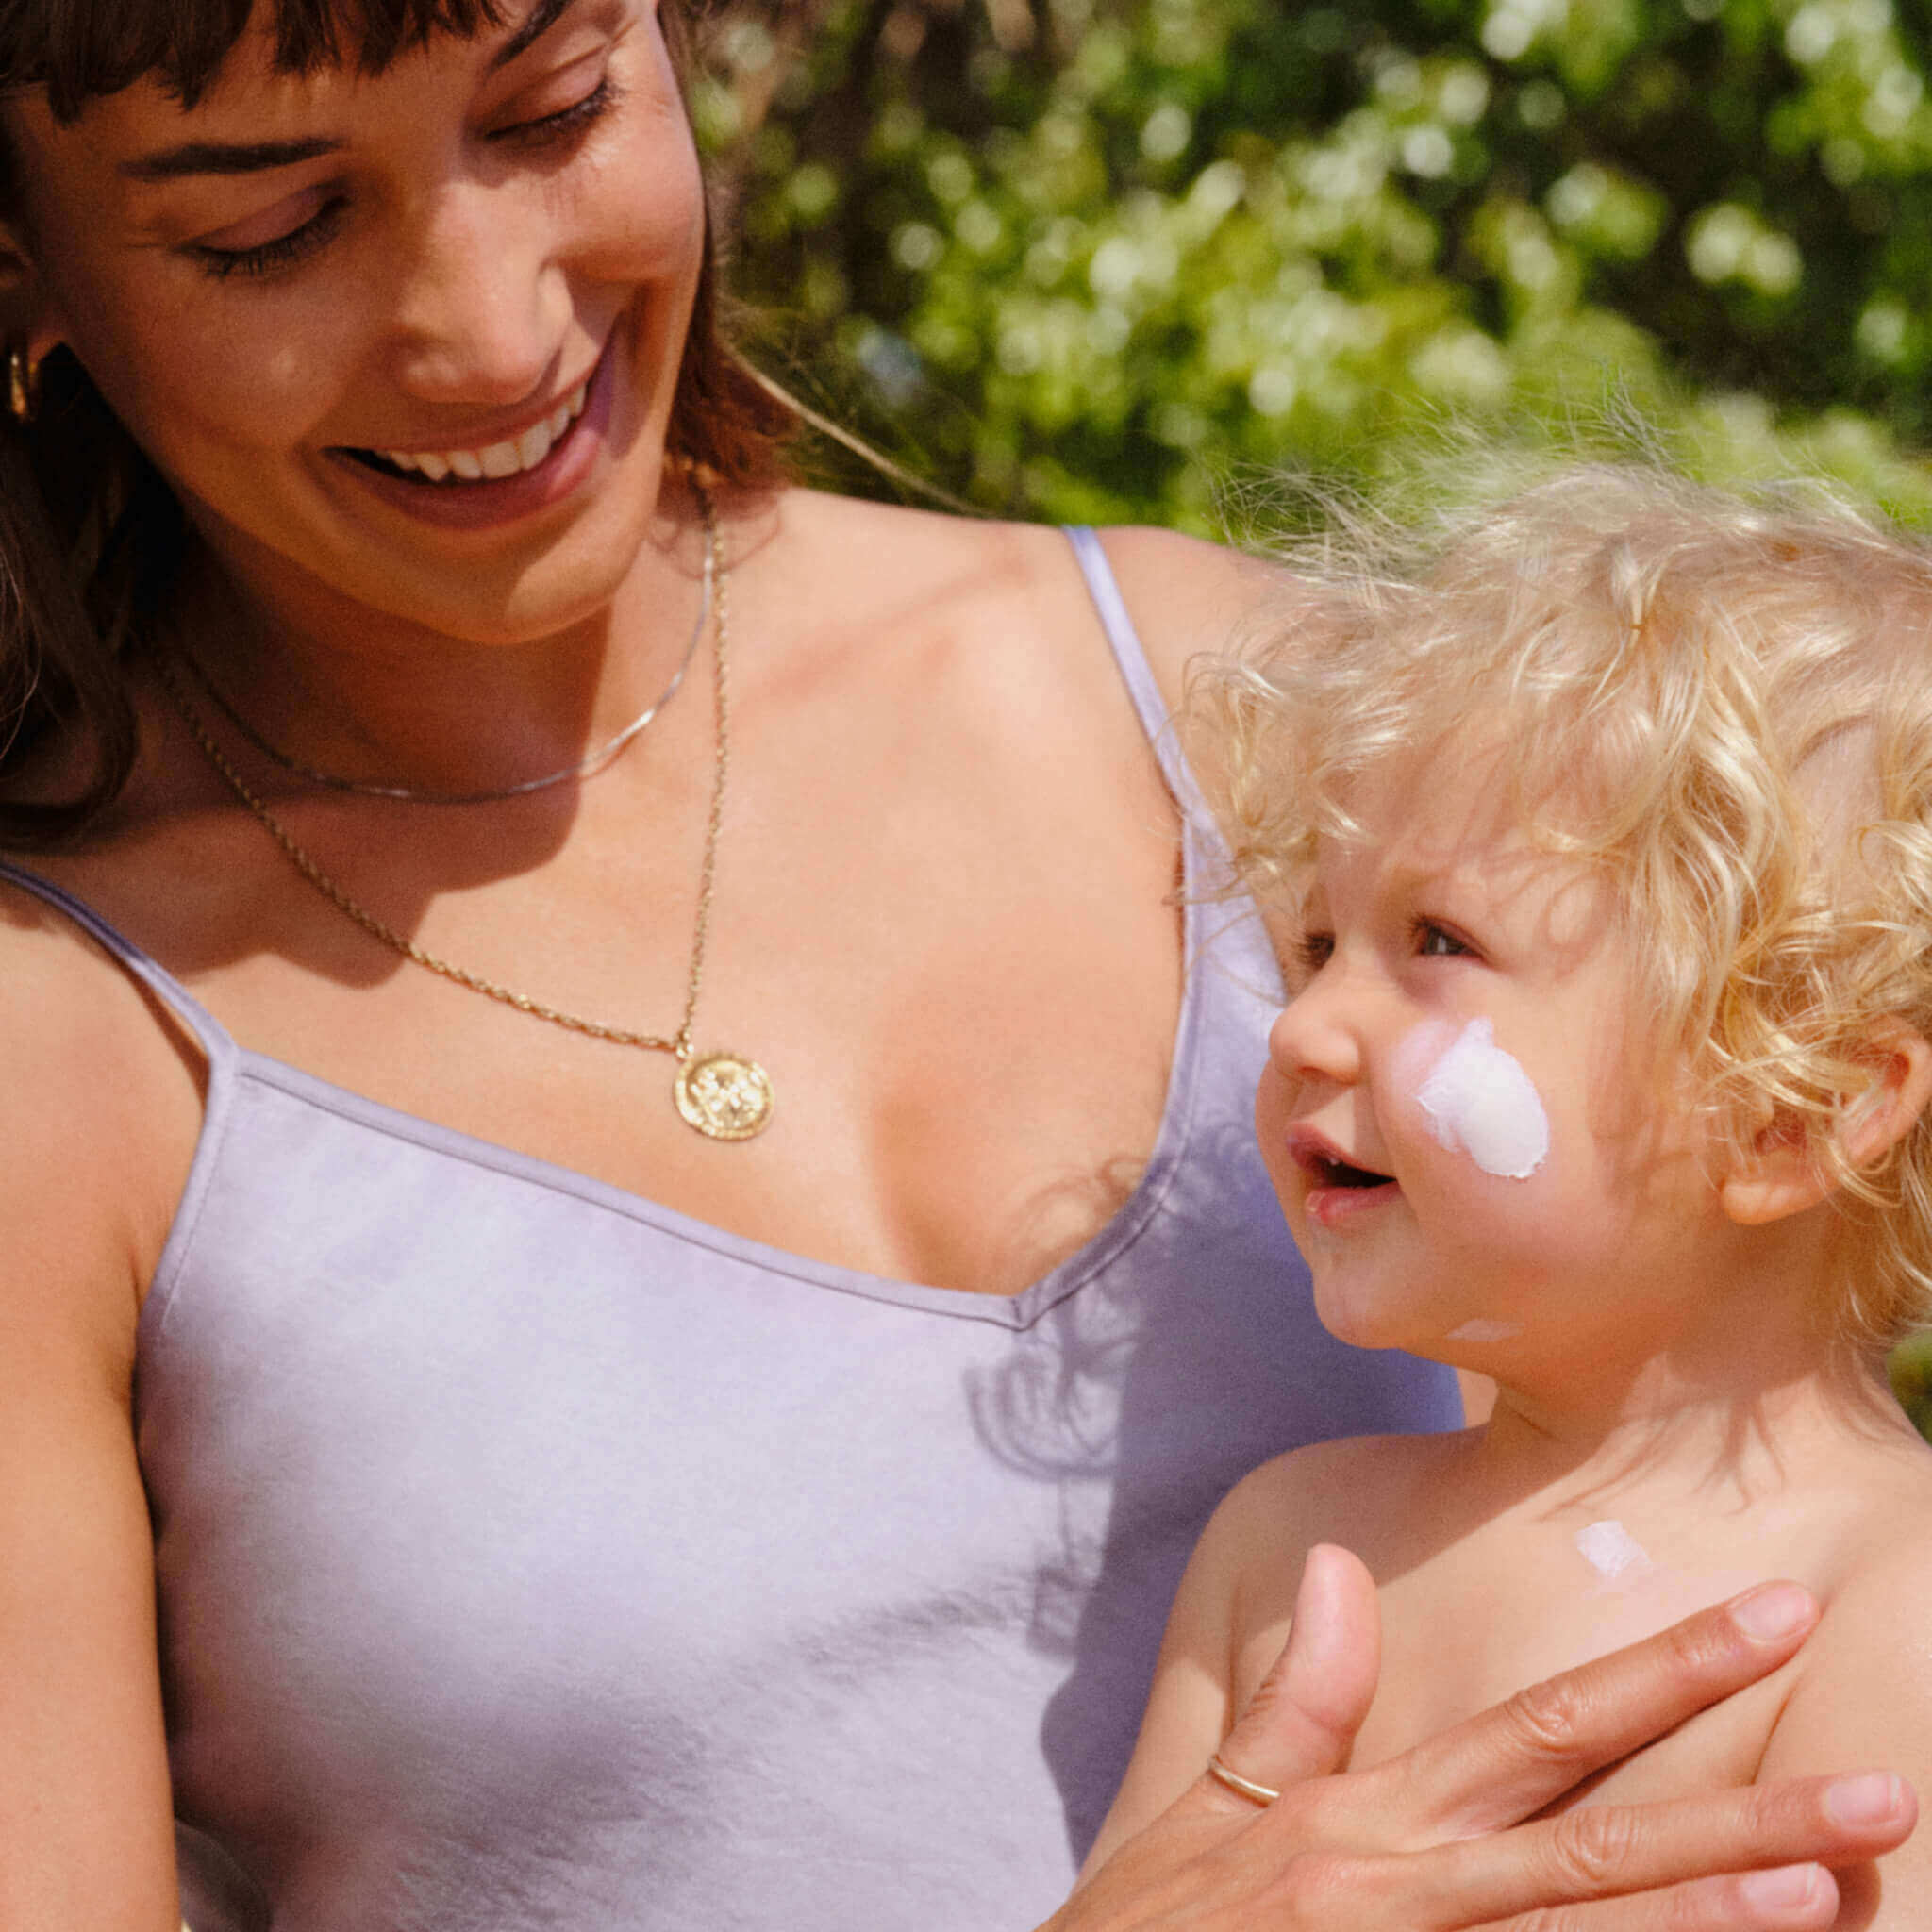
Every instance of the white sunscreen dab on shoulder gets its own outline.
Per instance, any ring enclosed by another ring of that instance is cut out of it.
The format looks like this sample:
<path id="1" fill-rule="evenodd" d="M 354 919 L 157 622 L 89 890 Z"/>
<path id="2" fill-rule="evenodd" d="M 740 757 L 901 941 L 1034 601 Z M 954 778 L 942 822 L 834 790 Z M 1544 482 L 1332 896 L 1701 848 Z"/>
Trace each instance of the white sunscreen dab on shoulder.
<path id="1" fill-rule="evenodd" d="M 1470 1021 L 1420 1084 L 1415 1099 L 1428 1119 L 1434 1138 L 1445 1148 L 1466 1152 L 1481 1171 L 1498 1178 L 1526 1179 L 1541 1167 L 1549 1151 L 1549 1122 L 1537 1091 L 1518 1060 L 1495 1044 L 1491 1023 L 1485 1018 Z"/>
<path id="2" fill-rule="evenodd" d="M 1618 1520 L 1607 1519 L 1589 1524 L 1575 1533 L 1574 1540 L 1576 1549 L 1596 1573 L 1604 1588 L 1630 1588 L 1654 1568 L 1649 1557 Z"/>

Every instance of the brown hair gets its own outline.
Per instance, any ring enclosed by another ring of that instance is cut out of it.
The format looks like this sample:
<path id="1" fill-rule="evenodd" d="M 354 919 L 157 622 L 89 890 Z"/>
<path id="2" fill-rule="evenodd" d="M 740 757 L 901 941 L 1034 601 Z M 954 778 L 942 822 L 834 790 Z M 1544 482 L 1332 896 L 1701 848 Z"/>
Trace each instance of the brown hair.
<path id="1" fill-rule="evenodd" d="M 54 730 L 76 734 L 92 750 L 92 771 L 79 794 L 54 805 L 0 801 L 0 845 L 42 846 L 75 838 L 121 793 L 136 758 L 136 724 L 119 666 L 143 624 L 167 608 L 189 533 L 178 502 L 68 352 L 47 358 L 38 419 L 28 426 L 0 419 L 0 781 Z M 212 83 L 256 11 L 254 0 L 0 0 L 0 92 L 42 90 L 57 119 L 73 121 L 91 100 L 153 76 L 191 108 Z M 670 446 L 713 472 L 724 491 L 753 493 L 779 483 L 796 416 L 743 362 L 730 342 L 712 219 L 671 415 Z M 260 0 L 281 70 L 297 74 L 345 61 L 373 74 L 441 32 L 467 37 L 502 23 L 502 0 Z M 688 84 L 694 58 L 688 0 L 660 0 L 659 20 L 676 74 Z M 0 140 L 0 219 L 21 220 L 17 158 Z"/>

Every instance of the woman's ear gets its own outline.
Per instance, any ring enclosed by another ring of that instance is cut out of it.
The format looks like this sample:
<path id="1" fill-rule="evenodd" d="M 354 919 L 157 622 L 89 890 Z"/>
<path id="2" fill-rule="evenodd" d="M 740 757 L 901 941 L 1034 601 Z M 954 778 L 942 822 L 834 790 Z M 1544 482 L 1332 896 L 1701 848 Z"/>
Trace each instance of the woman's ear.
<path id="1" fill-rule="evenodd" d="M 66 329 L 52 302 L 25 229 L 17 221 L 0 221 L 0 359 L 9 348 L 20 348 L 32 367 L 37 368 L 48 353 L 66 342 Z"/>
<path id="2" fill-rule="evenodd" d="M 1932 1044 L 1916 1029 L 1891 1022 L 1872 1035 L 1857 1058 L 1871 1069 L 1868 1086 L 1846 1104 L 1833 1134 L 1840 1155 L 1852 1169 L 1874 1168 L 1910 1130 L 1932 1101 Z M 1836 1173 L 1810 1138 L 1782 1120 L 1774 1120 L 1758 1131 L 1748 1150 L 1734 1159 L 1720 1187 L 1720 1201 L 1726 1215 L 1739 1225 L 1761 1225 L 1805 1210 L 1828 1197 L 1837 1188 Z"/>

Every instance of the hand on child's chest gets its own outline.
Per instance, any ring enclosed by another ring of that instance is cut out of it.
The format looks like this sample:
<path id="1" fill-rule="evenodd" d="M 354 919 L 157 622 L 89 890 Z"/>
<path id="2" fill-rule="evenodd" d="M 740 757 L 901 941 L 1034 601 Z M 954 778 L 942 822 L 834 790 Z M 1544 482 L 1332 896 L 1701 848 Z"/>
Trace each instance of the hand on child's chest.
<path id="1" fill-rule="evenodd" d="M 1657 1524 L 1626 1505 L 1626 1519 L 1607 1513 L 1591 1509 L 1506 1515 L 1434 1551 L 1407 1550 L 1392 1562 L 1362 1551 L 1380 1579 L 1383 1642 L 1380 1690 L 1350 1760 L 1355 1769 L 1376 1764 L 1550 1676 L 1667 1628 L 1679 1619 L 1774 1575 L 1794 1575 L 1826 1588 L 1831 1558 L 1745 1521 Z M 1586 1795 L 1634 1802 L 1750 1783 L 1801 1660 L 1608 1771 Z M 1281 1626 L 1254 1627 L 1241 1641 L 1236 1708 L 1250 1695 L 1287 1633 Z"/>
<path id="2" fill-rule="evenodd" d="M 1393 1757 L 1432 1734 L 1581 1662 L 1653 1635 L 1686 1616 L 1766 1578 L 1770 1571 L 1724 1562 L 1724 1551 L 1692 1569 L 1679 1569 L 1655 1557 L 1621 1520 L 1605 1516 L 1546 1540 L 1541 1563 L 1502 1539 L 1448 1553 L 1455 1574 L 1432 1579 L 1420 1573 L 1385 1584 L 1383 1671 L 1380 1692 L 1357 1743 L 1352 1764 L 1359 1768 Z M 1639 1802 L 1750 1783 L 1790 1687 L 1788 1671 L 1701 1716 L 1607 1772 L 1577 1802 Z"/>

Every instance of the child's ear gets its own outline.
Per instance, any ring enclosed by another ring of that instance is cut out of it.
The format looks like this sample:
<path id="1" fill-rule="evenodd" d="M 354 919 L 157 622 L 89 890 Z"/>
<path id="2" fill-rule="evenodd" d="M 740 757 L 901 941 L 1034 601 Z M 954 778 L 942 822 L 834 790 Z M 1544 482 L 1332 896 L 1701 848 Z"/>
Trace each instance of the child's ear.
<path id="1" fill-rule="evenodd" d="M 1872 1070 L 1869 1084 L 1845 1108 L 1834 1133 L 1840 1152 L 1852 1169 L 1874 1167 L 1911 1129 L 1932 1099 L 1932 1045 L 1918 1030 L 1895 1023 L 1874 1034 L 1860 1057 Z M 1824 1160 L 1808 1136 L 1792 1131 L 1788 1122 L 1774 1120 L 1758 1132 L 1749 1149 L 1732 1164 L 1720 1188 L 1720 1199 L 1726 1216 L 1740 1225 L 1762 1225 L 1805 1210 L 1831 1195 L 1837 1184 L 1831 1164 Z"/>

